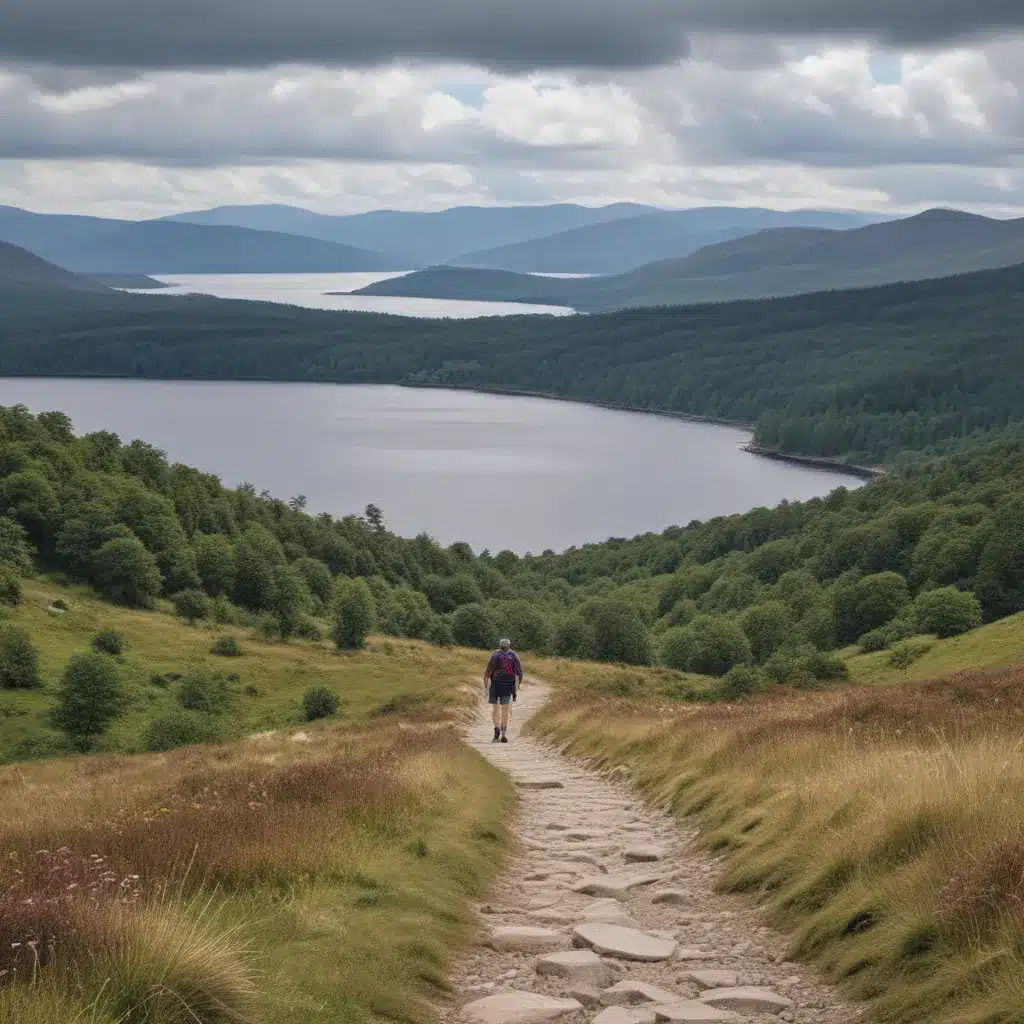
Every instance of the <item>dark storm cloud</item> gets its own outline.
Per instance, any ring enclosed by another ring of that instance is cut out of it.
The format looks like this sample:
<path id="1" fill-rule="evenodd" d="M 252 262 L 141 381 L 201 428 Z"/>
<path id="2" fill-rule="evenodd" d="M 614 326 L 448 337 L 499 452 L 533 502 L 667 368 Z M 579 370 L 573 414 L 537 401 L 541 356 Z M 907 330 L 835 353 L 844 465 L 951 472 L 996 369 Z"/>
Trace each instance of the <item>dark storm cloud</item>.
<path id="1" fill-rule="evenodd" d="M 622 69 L 655 66 L 687 54 L 687 33 L 718 32 L 776 36 L 859 36 L 902 45 L 937 43 L 1024 27 L 1024 4 L 1019 0 L 597 0 L 275 0 L 0 0 L 0 57 L 71 66 L 158 68 L 255 67 L 288 62 L 371 65 L 397 58 L 466 62 L 504 69 L 557 67 Z"/>

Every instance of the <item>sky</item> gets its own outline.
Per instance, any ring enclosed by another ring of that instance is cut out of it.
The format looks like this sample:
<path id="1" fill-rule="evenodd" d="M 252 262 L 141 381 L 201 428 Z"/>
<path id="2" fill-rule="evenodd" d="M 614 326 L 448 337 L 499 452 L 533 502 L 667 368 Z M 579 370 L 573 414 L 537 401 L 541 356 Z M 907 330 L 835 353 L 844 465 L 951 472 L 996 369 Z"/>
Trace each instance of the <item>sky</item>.
<path id="1" fill-rule="evenodd" d="M 722 204 L 908 212 L 948 205 L 999 216 L 1024 215 L 1024 4 L 1019 0 L 352 0 L 0 0 L 0 203 L 42 211 L 138 218 L 235 203 L 288 203 L 329 214 L 384 208 L 431 210 L 467 204 L 631 201 L 669 207 Z"/>

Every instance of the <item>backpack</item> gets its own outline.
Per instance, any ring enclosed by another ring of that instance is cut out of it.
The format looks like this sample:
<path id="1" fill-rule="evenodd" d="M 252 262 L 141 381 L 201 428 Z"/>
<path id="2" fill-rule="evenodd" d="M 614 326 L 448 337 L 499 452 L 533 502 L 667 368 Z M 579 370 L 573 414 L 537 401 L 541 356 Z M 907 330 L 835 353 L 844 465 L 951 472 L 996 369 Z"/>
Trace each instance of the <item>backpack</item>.
<path id="1" fill-rule="evenodd" d="M 500 650 L 495 653 L 495 661 L 492 676 L 493 681 L 499 683 L 513 683 L 516 678 L 516 655 L 510 650 L 506 651 Z"/>

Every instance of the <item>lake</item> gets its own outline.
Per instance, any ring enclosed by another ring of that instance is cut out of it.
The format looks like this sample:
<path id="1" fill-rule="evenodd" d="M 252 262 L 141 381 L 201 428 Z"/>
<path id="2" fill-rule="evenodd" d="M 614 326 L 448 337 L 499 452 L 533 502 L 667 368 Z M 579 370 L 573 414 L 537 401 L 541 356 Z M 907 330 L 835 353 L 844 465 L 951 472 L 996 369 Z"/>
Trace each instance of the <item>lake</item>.
<path id="1" fill-rule="evenodd" d="M 739 450 L 750 434 L 732 428 L 550 400 L 391 386 L 68 379 L 0 379 L 0 405 L 23 403 L 34 411 L 66 411 L 79 432 L 109 429 L 127 441 L 139 437 L 167 451 L 171 458 L 216 474 L 232 487 L 246 480 L 283 498 L 305 493 L 310 513 L 360 514 L 370 501 L 382 507 L 389 528 L 407 537 L 425 532 L 445 543 L 466 540 L 477 550 L 535 552 L 663 529 L 667 526 L 825 494 L 840 485 L 857 488 L 863 481 L 847 475 L 769 460 Z"/>
<path id="2" fill-rule="evenodd" d="M 325 293 L 351 291 L 378 281 L 403 275 L 391 273 L 331 273 L 325 274 L 232 274 L 210 275 L 159 275 L 156 279 L 172 285 L 160 294 L 202 293 L 222 298 L 276 302 L 317 309 L 348 310 L 390 313 L 409 316 L 433 318 L 467 318 L 514 314 L 541 314 L 568 315 L 575 311 L 565 307 L 519 303 L 337 294 Z M 585 275 L 549 275 L 564 277 Z"/>

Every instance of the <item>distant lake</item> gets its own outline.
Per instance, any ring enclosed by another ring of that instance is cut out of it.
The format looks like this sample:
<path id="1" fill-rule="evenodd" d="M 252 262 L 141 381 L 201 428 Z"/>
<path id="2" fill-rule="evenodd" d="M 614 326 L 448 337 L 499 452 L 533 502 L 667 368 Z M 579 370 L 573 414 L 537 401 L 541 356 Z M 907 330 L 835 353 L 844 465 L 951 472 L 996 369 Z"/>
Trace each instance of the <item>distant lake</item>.
<path id="1" fill-rule="evenodd" d="M 390 313 L 408 316 L 434 318 L 467 318 L 514 314 L 543 314 L 566 315 L 575 312 L 567 307 L 518 303 L 356 295 L 334 295 L 326 293 L 352 291 L 382 280 L 403 275 L 391 273 L 336 273 L 332 274 L 237 274 L 215 275 L 159 275 L 157 279 L 173 285 L 160 294 L 201 293 L 223 298 L 276 302 L 318 309 L 349 310 Z M 563 277 L 582 275 L 549 275 Z"/>
<path id="2" fill-rule="evenodd" d="M 858 487 L 861 479 L 766 459 L 738 450 L 750 435 L 738 429 L 558 401 L 390 386 L 67 379 L 0 378 L 0 405 L 23 403 L 34 411 L 66 411 L 78 431 L 113 430 L 126 441 L 139 437 L 166 450 L 171 459 L 217 474 L 231 487 L 247 480 L 281 498 L 305 493 L 310 513 L 360 514 L 370 501 L 382 507 L 389 527 L 405 537 L 425 532 L 445 543 L 466 540 L 477 550 L 535 552 L 661 530 L 671 525 L 824 495 L 838 486 Z"/>

